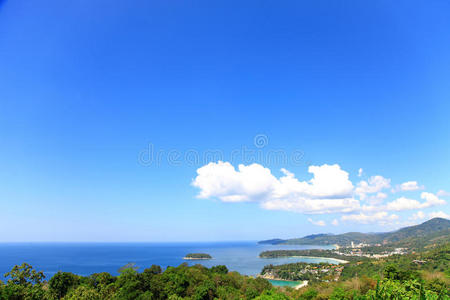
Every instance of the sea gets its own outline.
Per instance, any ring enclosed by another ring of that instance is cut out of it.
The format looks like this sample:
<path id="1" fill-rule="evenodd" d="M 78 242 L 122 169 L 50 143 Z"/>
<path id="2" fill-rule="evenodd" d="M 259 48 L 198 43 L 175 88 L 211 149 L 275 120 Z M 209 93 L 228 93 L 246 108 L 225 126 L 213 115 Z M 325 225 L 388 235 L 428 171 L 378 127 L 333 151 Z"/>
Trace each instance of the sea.
<path id="1" fill-rule="evenodd" d="M 164 268 L 171 266 L 177 266 L 183 263 L 191 265 L 200 264 L 209 267 L 216 265 L 226 265 L 230 271 L 236 271 L 242 274 L 252 276 L 259 274 L 264 266 L 270 264 L 274 265 L 298 262 L 305 262 L 316 263 L 320 262 L 337 263 L 335 260 L 323 258 L 277 258 L 271 259 L 259 258 L 259 253 L 268 250 L 313 249 L 330 249 L 331 247 L 295 245 L 265 245 L 259 244 L 255 241 L 248 241 L 244 242 L 160 243 L 0 243 L 0 279 L 16 265 L 26 262 L 33 266 L 35 270 L 43 271 L 48 279 L 59 271 L 70 272 L 85 276 L 100 272 L 108 272 L 116 276 L 120 267 L 132 262 L 141 271 L 153 265 L 158 265 Z M 210 260 L 182 260 L 187 253 L 208 253 L 214 258 Z M 271 281 L 276 285 L 286 285 L 286 282 Z"/>

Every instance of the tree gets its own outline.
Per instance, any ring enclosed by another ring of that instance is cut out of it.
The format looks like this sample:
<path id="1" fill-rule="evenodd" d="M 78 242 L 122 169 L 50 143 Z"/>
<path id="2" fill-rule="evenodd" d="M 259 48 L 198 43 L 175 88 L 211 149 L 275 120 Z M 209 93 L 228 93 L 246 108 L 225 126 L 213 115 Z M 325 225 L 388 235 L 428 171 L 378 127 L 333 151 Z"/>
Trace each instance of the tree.
<path id="1" fill-rule="evenodd" d="M 71 273 L 58 271 L 50 280 L 49 283 L 49 287 L 50 291 L 54 293 L 56 297 L 60 299 L 64 297 L 67 293 L 70 288 L 76 285 L 78 285 L 79 280 L 77 275 Z"/>
<path id="2" fill-rule="evenodd" d="M 45 292 L 42 288 L 42 282 L 45 277 L 44 272 L 34 270 L 30 264 L 24 263 L 20 266 L 14 266 L 12 270 L 4 275 L 5 277 L 9 278 L 6 285 L 3 290 L 4 298 L 10 300 L 20 300 L 24 299 L 31 300 L 40 300 L 45 298 Z"/>
<path id="3" fill-rule="evenodd" d="M 63 299 L 68 300 L 101 300 L 100 294 L 93 288 L 88 286 L 82 285 L 80 285 L 75 289 L 69 292 L 65 298 Z"/>
<path id="4" fill-rule="evenodd" d="M 229 272 L 227 267 L 224 265 L 219 265 L 211 267 L 211 272 L 221 274 L 227 274 Z"/>

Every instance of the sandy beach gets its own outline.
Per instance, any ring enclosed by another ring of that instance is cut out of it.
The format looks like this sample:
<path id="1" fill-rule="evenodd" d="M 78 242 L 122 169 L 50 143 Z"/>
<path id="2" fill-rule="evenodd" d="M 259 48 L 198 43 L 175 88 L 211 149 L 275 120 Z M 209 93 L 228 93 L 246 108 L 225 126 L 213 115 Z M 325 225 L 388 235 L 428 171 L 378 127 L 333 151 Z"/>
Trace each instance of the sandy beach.
<path id="1" fill-rule="evenodd" d="M 306 280 L 305 279 L 302 283 L 296 286 L 295 285 L 295 289 L 299 289 L 304 287 L 308 285 L 308 281 Z"/>
<path id="2" fill-rule="evenodd" d="M 334 258 L 326 257 L 322 257 L 306 256 L 288 256 L 291 258 L 308 258 L 323 259 L 327 259 L 336 261 L 342 264 L 348 263 L 350 262 L 345 260 Z"/>

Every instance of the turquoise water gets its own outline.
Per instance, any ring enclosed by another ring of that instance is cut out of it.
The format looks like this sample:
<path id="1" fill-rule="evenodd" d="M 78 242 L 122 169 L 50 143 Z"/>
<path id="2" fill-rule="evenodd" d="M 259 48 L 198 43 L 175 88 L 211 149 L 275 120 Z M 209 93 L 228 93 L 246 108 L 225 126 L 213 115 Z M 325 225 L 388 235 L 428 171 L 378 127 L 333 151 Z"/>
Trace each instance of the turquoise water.
<path id="1" fill-rule="evenodd" d="M 252 276 L 259 274 L 264 266 L 270 264 L 274 265 L 298 262 L 308 262 L 312 263 L 323 262 L 336 262 L 328 259 L 304 258 L 289 258 L 263 259 L 258 256 L 260 252 L 268 250 L 327 248 L 318 246 L 266 245 L 259 245 L 255 242 L 217 242 L 213 243 L 0 243 L 0 276 L 9 271 L 15 265 L 26 262 L 32 265 L 35 269 L 44 271 L 48 278 L 60 270 L 86 276 L 98 272 L 108 272 L 114 275 L 118 275 L 118 269 L 128 263 L 134 262 L 140 271 L 154 264 L 159 265 L 164 268 L 168 266 L 177 266 L 185 262 L 190 265 L 201 264 L 210 267 L 216 265 L 226 265 L 229 270 Z M 185 261 L 181 259 L 188 253 L 209 253 L 214 259 L 197 261 Z"/>
<path id="2" fill-rule="evenodd" d="M 302 282 L 300 281 L 293 281 L 275 280 L 268 280 L 272 285 L 279 286 L 285 286 L 294 287 L 300 284 Z"/>

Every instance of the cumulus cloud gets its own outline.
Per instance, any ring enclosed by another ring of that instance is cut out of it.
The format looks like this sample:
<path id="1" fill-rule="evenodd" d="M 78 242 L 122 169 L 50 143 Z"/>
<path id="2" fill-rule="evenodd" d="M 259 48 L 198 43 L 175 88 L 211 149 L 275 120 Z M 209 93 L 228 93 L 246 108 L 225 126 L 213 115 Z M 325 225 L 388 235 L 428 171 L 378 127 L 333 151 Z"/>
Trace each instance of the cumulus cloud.
<path id="1" fill-rule="evenodd" d="M 334 219 L 331 223 L 332 225 L 337 226 L 339 225 L 339 221 L 336 219 Z"/>
<path id="2" fill-rule="evenodd" d="M 202 167 L 197 170 L 197 176 L 193 182 L 193 186 L 200 188 L 199 198 L 217 198 L 225 202 L 237 202 L 258 201 L 266 198 L 268 194 L 272 193 L 274 188 L 277 184 L 278 180 L 272 175 L 270 170 L 258 164 L 252 164 L 247 166 L 240 164 L 237 171 L 229 162 L 220 161 L 217 163 L 210 163 Z"/>
<path id="3" fill-rule="evenodd" d="M 378 205 L 382 203 L 388 196 L 387 194 L 382 192 L 379 192 L 375 195 L 371 195 L 366 198 L 366 201 L 371 205 Z"/>
<path id="4" fill-rule="evenodd" d="M 442 199 L 439 199 L 438 196 L 428 192 L 422 192 L 421 194 L 421 198 L 426 200 L 425 201 L 426 206 L 424 207 L 429 207 L 438 205 L 442 205 L 446 204 L 446 201 Z"/>
<path id="5" fill-rule="evenodd" d="M 363 173 L 363 169 L 361 168 L 359 168 L 358 173 L 358 177 L 361 177 Z"/>
<path id="6" fill-rule="evenodd" d="M 391 180 L 379 175 L 375 175 L 377 176 L 372 176 L 366 181 L 360 181 L 356 189 L 355 190 L 355 194 L 359 196 L 361 200 L 362 200 L 366 199 L 367 195 L 368 194 L 372 194 L 377 193 L 384 189 L 389 188 L 390 188 L 390 182 Z"/>
<path id="7" fill-rule="evenodd" d="M 332 165 L 310 166 L 308 170 L 313 176 L 309 181 L 299 181 L 294 174 L 282 168 L 283 177 L 277 178 L 269 170 L 258 164 L 244 165 L 239 165 L 237 170 L 228 162 L 209 163 L 197 170 L 197 175 L 192 184 L 200 189 L 199 198 L 215 198 L 225 202 L 259 202 L 263 208 L 271 210 L 284 210 L 315 214 L 320 213 L 349 212 L 359 208 L 359 201 L 352 198 L 353 185 L 348 177 L 348 173 L 340 168 L 338 164 Z"/>
<path id="8" fill-rule="evenodd" d="M 391 211 L 399 211 L 408 210 L 421 209 L 430 207 L 440 205 L 446 204 L 446 201 L 438 198 L 437 196 L 431 193 L 425 192 L 421 192 L 421 199 L 425 200 L 424 202 L 420 202 L 416 200 L 403 197 L 401 197 L 391 202 L 387 203 L 384 209 Z"/>
<path id="9" fill-rule="evenodd" d="M 407 181 L 409 182 L 405 182 L 400 185 L 400 190 L 403 191 L 413 191 L 421 189 L 423 189 L 423 187 L 419 186 L 417 182 L 418 181 Z"/>
<path id="10" fill-rule="evenodd" d="M 308 221 L 313 224 L 317 226 L 326 226 L 326 222 L 322 220 L 320 220 L 314 221 L 313 219 L 309 218 L 308 217 Z"/>
<path id="11" fill-rule="evenodd" d="M 398 185 L 393 189 L 392 190 L 393 193 L 401 191 L 415 191 L 424 189 L 424 185 L 420 186 L 419 185 L 417 181 L 408 181 Z"/>
<path id="12" fill-rule="evenodd" d="M 372 214 L 366 214 L 362 213 L 356 214 L 343 215 L 341 218 L 342 221 L 348 221 L 365 224 L 376 223 L 380 224 L 381 225 L 386 225 L 398 219 L 399 218 L 397 215 L 393 214 L 387 214 L 389 213 L 382 211 L 384 212 L 379 212 Z"/>
<path id="13" fill-rule="evenodd" d="M 391 202 L 387 203 L 386 208 L 387 210 L 392 211 L 400 211 L 407 210 L 424 208 L 424 204 L 419 202 L 419 201 L 413 199 L 409 199 L 404 197 L 401 197 Z"/>
<path id="14" fill-rule="evenodd" d="M 340 221 L 350 221 L 362 223 L 370 223 L 387 224 L 396 220 L 398 216 L 388 212 L 411 210 L 419 210 L 439 205 L 443 205 L 447 202 L 439 197 L 447 193 L 441 190 L 437 194 L 422 192 L 420 196 L 421 201 L 402 196 L 392 201 L 386 201 L 388 195 L 382 190 L 390 188 L 391 180 L 379 175 L 360 181 L 355 187 L 349 179 L 349 174 L 337 164 L 331 165 L 309 166 L 308 171 L 311 175 L 310 180 L 300 180 L 291 172 L 285 169 L 281 169 L 282 176 L 277 177 L 272 174 L 271 170 L 259 164 L 238 165 L 237 169 L 228 162 L 219 161 L 210 163 L 198 169 L 192 185 L 199 189 L 198 198 L 204 198 L 217 199 L 224 202 L 256 202 L 263 208 L 269 210 L 282 210 L 308 214 L 321 214 L 344 213 Z M 405 191 L 416 190 L 419 186 L 416 181 L 409 181 L 397 186 Z M 424 214 L 420 211 L 412 216 L 414 220 L 423 218 Z M 310 220 L 310 222 L 319 226 L 325 226 L 326 222 Z M 334 225 L 340 224 L 336 218 L 330 223 Z M 359 196 L 360 201 L 354 197 Z M 359 173 L 363 173 L 361 168 Z"/>

